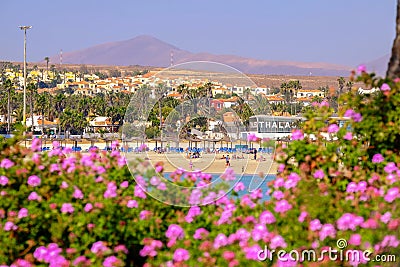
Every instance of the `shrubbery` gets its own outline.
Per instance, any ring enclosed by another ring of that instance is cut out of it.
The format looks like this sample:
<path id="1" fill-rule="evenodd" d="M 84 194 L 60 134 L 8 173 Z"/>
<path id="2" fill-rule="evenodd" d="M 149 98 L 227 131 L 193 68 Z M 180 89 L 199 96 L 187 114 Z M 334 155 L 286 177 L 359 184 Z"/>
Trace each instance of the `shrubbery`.
<path id="1" fill-rule="evenodd" d="M 125 160 L 118 151 L 108 152 L 73 153 L 57 148 L 47 153 L 39 153 L 40 143 L 35 141 L 31 150 L 15 144 L 1 144 L 0 165 L 0 264 L 19 266 L 47 265 L 54 266 L 175 266 L 263 266 L 267 265 L 298 266 L 287 257 L 279 260 L 274 253 L 272 261 L 259 262 L 260 250 L 266 247 L 270 250 L 296 250 L 315 249 L 317 254 L 328 247 L 337 248 L 337 239 L 347 239 L 347 248 L 360 251 L 371 250 L 374 254 L 395 254 L 399 258 L 399 199 L 400 85 L 399 81 L 375 80 L 361 69 L 360 78 L 370 86 L 379 86 L 380 90 L 372 95 L 360 95 L 352 91 L 343 97 L 343 114 L 351 118 L 348 127 L 339 128 L 335 121 L 328 122 L 332 112 L 325 102 L 315 104 L 306 114 L 307 120 L 301 130 L 293 133 L 293 142 L 279 148 L 276 158 L 280 165 L 276 179 L 270 182 L 268 192 L 256 190 L 239 198 L 223 195 L 220 187 L 213 195 L 217 200 L 206 206 L 180 207 L 166 205 L 147 195 L 142 189 L 153 184 L 161 188 L 160 181 L 155 182 L 156 172 L 162 172 L 161 164 L 155 171 L 145 162 L 139 162 L 132 169 L 135 181 L 125 164 Z M 210 176 L 202 173 L 188 174 L 178 169 L 172 176 L 175 182 L 187 186 L 210 183 Z M 303 262 L 307 266 L 359 265 L 356 261 L 338 262 L 330 260 L 326 254 L 323 262 Z M 240 181 L 233 191 L 246 190 Z M 269 201 L 260 201 L 267 193 Z M 362 264 L 375 265 L 361 260 Z M 189 198 L 194 195 L 178 195 Z"/>

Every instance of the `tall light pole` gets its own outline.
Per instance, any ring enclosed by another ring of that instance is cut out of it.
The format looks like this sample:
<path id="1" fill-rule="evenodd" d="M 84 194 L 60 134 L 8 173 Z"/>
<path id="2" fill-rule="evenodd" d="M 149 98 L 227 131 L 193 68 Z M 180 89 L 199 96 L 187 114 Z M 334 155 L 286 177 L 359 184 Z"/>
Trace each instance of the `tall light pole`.
<path id="1" fill-rule="evenodd" d="M 26 126 L 26 78 L 27 74 L 26 73 L 26 30 L 32 28 L 32 26 L 19 26 L 20 29 L 24 31 L 24 82 L 23 101 L 23 124 L 25 128 Z M 32 123 L 33 125 L 33 120 Z"/>

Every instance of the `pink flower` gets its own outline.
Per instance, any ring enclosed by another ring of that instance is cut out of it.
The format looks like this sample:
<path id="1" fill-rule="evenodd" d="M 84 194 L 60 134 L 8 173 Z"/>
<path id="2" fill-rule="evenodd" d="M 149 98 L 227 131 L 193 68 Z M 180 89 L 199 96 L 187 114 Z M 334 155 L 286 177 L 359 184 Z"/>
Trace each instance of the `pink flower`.
<path id="1" fill-rule="evenodd" d="M 247 135 L 247 138 L 249 142 L 256 142 L 258 139 L 256 135 L 252 133 L 251 133 Z"/>
<path id="2" fill-rule="evenodd" d="M 90 212 L 93 208 L 93 205 L 91 203 L 87 203 L 84 208 L 85 213 L 86 212 Z"/>
<path id="3" fill-rule="evenodd" d="M 199 228 L 198 230 L 197 228 L 193 236 L 194 239 L 198 239 L 199 240 L 204 238 L 208 236 L 209 232 L 205 229 L 203 228 Z"/>
<path id="4" fill-rule="evenodd" d="M 324 224 L 321 229 L 319 233 L 319 237 L 321 241 L 322 241 L 328 237 L 335 238 L 336 236 L 336 231 L 333 225 L 331 224 Z"/>
<path id="5" fill-rule="evenodd" d="M 316 171 L 313 176 L 314 176 L 315 179 L 321 179 L 325 177 L 325 174 L 323 170 L 321 169 L 320 169 Z"/>
<path id="6" fill-rule="evenodd" d="M 382 91 L 390 91 L 391 89 L 389 85 L 385 83 L 383 83 L 380 89 Z"/>
<path id="7" fill-rule="evenodd" d="M 5 224 L 3 230 L 4 228 L 4 232 L 5 231 L 17 230 L 18 228 L 13 222 L 7 221 Z"/>
<path id="8" fill-rule="evenodd" d="M 282 186 L 284 186 L 284 182 L 285 182 L 283 178 L 281 177 L 279 177 L 275 179 L 274 184 L 274 188 L 284 187 Z"/>
<path id="9" fill-rule="evenodd" d="M 344 213 L 337 221 L 337 228 L 342 231 L 349 230 L 355 231 L 357 226 L 361 225 L 362 224 L 364 220 L 363 217 L 354 215 L 350 213 Z"/>
<path id="10" fill-rule="evenodd" d="M 350 245 L 359 246 L 361 243 L 361 235 L 359 234 L 353 234 L 350 236 L 349 243 Z"/>
<path id="11" fill-rule="evenodd" d="M 21 259 L 17 259 L 14 263 L 9 266 L 12 267 L 29 267 L 34 266 L 31 263 L 25 260 Z"/>
<path id="12" fill-rule="evenodd" d="M 63 203 L 61 208 L 61 212 L 64 213 L 72 213 L 74 212 L 74 208 L 71 203 Z"/>
<path id="13" fill-rule="evenodd" d="M 391 235 L 386 235 L 382 241 L 381 244 L 382 247 L 392 247 L 397 248 L 399 246 L 400 242 L 396 237 L 397 236 Z"/>
<path id="14" fill-rule="evenodd" d="M 283 172 L 285 168 L 285 164 L 279 164 L 278 168 L 278 172 L 282 173 Z"/>
<path id="15" fill-rule="evenodd" d="M 41 147 L 41 140 L 38 138 L 34 138 L 32 141 L 31 147 L 32 151 L 40 151 Z"/>
<path id="16" fill-rule="evenodd" d="M 175 224 L 170 224 L 166 232 L 166 237 L 170 239 L 183 239 L 185 235 L 184 232 L 184 231 L 179 225 Z"/>
<path id="17" fill-rule="evenodd" d="M 380 221 L 386 224 L 391 220 L 391 216 L 392 216 L 390 212 L 387 212 L 380 217 Z"/>
<path id="18" fill-rule="evenodd" d="M 114 182 L 110 182 L 107 184 L 107 188 L 103 195 L 104 198 L 115 198 L 117 195 L 117 187 L 115 183 Z"/>
<path id="19" fill-rule="evenodd" d="M 347 109 L 344 114 L 344 117 L 352 117 L 354 113 L 355 113 L 353 109 Z"/>
<path id="20" fill-rule="evenodd" d="M 323 100 L 319 105 L 319 107 L 329 107 L 329 103 L 327 101 Z"/>
<path id="21" fill-rule="evenodd" d="M 277 190 L 273 192 L 272 197 L 278 200 L 282 199 L 284 196 L 283 192 L 279 190 Z"/>
<path id="22" fill-rule="evenodd" d="M 304 135 L 302 131 L 300 130 L 294 130 L 293 132 L 292 130 L 291 139 L 294 140 L 302 140 L 304 139 Z"/>
<path id="23" fill-rule="evenodd" d="M 273 214 L 269 211 L 264 211 L 260 214 L 259 218 L 259 222 L 262 224 L 271 224 L 276 222 L 276 220 Z"/>
<path id="24" fill-rule="evenodd" d="M 75 188 L 73 195 L 74 198 L 79 199 L 83 199 L 84 197 L 84 196 L 81 190 L 75 186 L 74 188 Z"/>
<path id="25" fill-rule="evenodd" d="M 28 195 L 28 200 L 40 200 L 40 196 L 35 192 L 31 192 L 29 196 Z"/>
<path id="26" fill-rule="evenodd" d="M 60 186 L 60 188 L 64 189 L 69 187 L 67 182 L 63 181 Z"/>
<path id="27" fill-rule="evenodd" d="M 129 251 L 128 250 L 125 245 L 121 245 L 123 244 L 119 245 L 118 244 L 115 248 L 114 246 L 114 252 L 118 253 L 119 252 L 123 252 L 124 254 L 128 254 Z"/>
<path id="28" fill-rule="evenodd" d="M 353 139 L 352 133 L 351 132 L 347 132 L 343 137 L 344 140 L 348 140 L 349 141 Z"/>
<path id="29" fill-rule="evenodd" d="M 367 184 L 368 185 L 366 181 L 360 181 L 357 185 L 357 191 L 361 192 L 365 192 L 367 188 Z"/>
<path id="30" fill-rule="evenodd" d="M 337 124 L 332 124 L 328 126 L 328 133 L 337 133 L 339 130 L 339 128 Z"/>
<path id="31" fill-rule="evenodd" d="M 104 252 L 108 250 L 109 250 L 107 246 L 105 246 L 103 241 L 98 241 L 94 243 L 93 243 L 91 248 L 91 252 L 95 254 Z"/>
<path id="32" fill-rule="evenodd" d="M 351 182 L 347 185 L 346 192 L 351 193 L 357 192 L 358 187 L 356 183 L 355 182 Z"/>
<path id="33" fill-rule="evenodd" d="M 261 249 L 261 247 L 257 244 L 254 245 L 250 247 L 245 247 L 243 250 L 245 253 L 246 258 L 252 260 L 258 261 L 258 254 Z"/>
<path id="34" fill-rule="evenodd" d="M 267 228 L 265 224 L 256 224 L 254 227 L 254 228 L 251 233 L 253 240 L 257 242 L 257 241 L 265 239 L 268 235 L 269 233 Z"/>
<path id="35" fill-rule="evenodd" d="M 156 166 L 155 170 L 157 173 L 161 173 L 163 170 L 163 166 L 159 165 L 157 166 Z"/>
<path id="36" fill-rule="evenodd" d="M 361 66 L 360 64 L 357 68 L 357 73 L 361 74 L 362 73 L 366 72 L 366 70 L 367 70 L 365 65 L 363 63 Z"/>
<path id="37" fill-rule="evenodd" d="M 201 210 L 200 207 L 196 206 L 191 206 L 189 210 L 187 216 L 186 215 L 185 220 L 187 223 L 191 223 L 193 221 L 194 217 L 195 217 L 201 214 Z"/>
<path id="38" fill-rule="evenodd" d="M 120 187 L 123 188 L 127 188 L 129 186 L 129 182 L 127 181 L 123 181 L 122 183 L 121 181 Z"/>
<path id="39" fill-rule="evenodd" d="M 146 194 L 143 190 L 139 185 L 136 185 L 134 189 L 134 196 L 137 197 L 144 199 L 146 199 Z"/>
<path id="40" fill-rule="evenodd" d="M 159 177 L 155 176 L 153 176 L 150 180 L 150 184 L 154 186 L 157 186 L 160 182 L 160 181 Z"/>
<path id="41" fill-rule="evenodd" d="M 167 188 L 165 183 L 161 182 L 157 187 L 158 191 L 159 190 L 165 191 Z"/>
<path id="42" fill-rule="evenodd" d="M 228 245 L 228 239 L 225 234 L 221 233 L 217 235 L 214 240 L 213 246 L 216 250 L 217 249 L 224 246 Z"/>
<path id="43" fill-rule="evenodd" d="M 361 122 L 362 120 L 363 119 L 361 114 L 359 113 L 354 113 L 352 117 L 353 121 L 356 122 Z"/>
<path id="44" fill-rule="evenodd" d="M 139 150 L 140 152 L 148 150 L 147 149 L 147 145 L 146 144 L 142 144 L 139 146 Z"/>
<path id="45" fill-rule="evenodd" d="M 33 187 L 35 187 L 41 184 L 41 180 L 38 176 L 34 175 L 32 177 L 31 175 L 28 179 L 28 183 L 27 181 L 28 185 L 29 185 Z"/>
<path id="46" fill-rule="evenodd" d="M 173 256 L 173 260 L 177 262 L 187 261 L 190 257 L 189 252 L 186 250 L 182 248 L 177 248 L 179 249 L 176 249 Z"/>
<path id="47" fill-rule="evenodd" d="M 277 235 L 273 237 L 270 242 L 270 248 L 275 249 L 279 247 L 284 248 L 288 247 L 287 246 L 287 245 L 284 240 L 280 235 Z"/>
<path id="48" fill-rule="evenodd" d="M 375 154 L 372 158 L 372 162 L 375 163 L 379 163 L 383 161 L 384 161 L 384 157 L 380 154 Z"/>
<path id="49" fill-rule="evenodd" d="M 390 162 L 384 167 L 384 171 L 389 174 L 398 170 L 398 169 L 396 165 L 394 162 Z"/>
<path id="50" fill-rule="evenodd" d="M 28 210 L 25 208 L 21 208 L 18 213 L 18 218 L 20 219 L 28 216 Z"/>
<path id="51" fill-rule="evenodd" d="M 121 262 L 122 261 L 117 258 L 118 257 L 112 256 L 110 256 L 106 258 L 103 262 L 103 266 L 106 267 L 113 267 L 118 266 Z"/>
<path id="52" fill-rule="evenodd" d="M 142 210 L 139 215 L 139 217 L 141 220 L 145 220 L 149 218 L 150 218 L 151 214 L 151 212 L 147 210 Z"/>
<path id="53" fill-rule="evenodd" d="M 281 200 L 277 202 L 276 201 L 275 210 L 274 208 L 275 212 L 281 213 L 284 213 L 289 210 L 292 209 L 292 205 L 287 202 L 287 200 Z"/>
<path id="54" fill-rule="evenodd" d="M 0 167 L 6 169 L 8 169 L 12 167 L 13 165 L 14 167 L 14 162 L 13 162 L 10 160 L 6 158 L 2 160 L 0 164 Z"/>
<path id="55" fill-rule="evenodd" d="M 138 206 L 138 204 L 136 200 L 130 200 L 128 201 L 126 206 L 129 208 L 137 208 Z"/>
<path id="56" fill-rule="evenodd" d="M 399 188 L 397 187 L 392 187 L 394 188 L 390 188 L 387 192 L 384 198 L 384 200 L 390 203 L 394 201 L 396 199 L 400 197 Z"/>
<path id="57" fill-rule="evenodd" d="M 298 221 L 302 223 L 302 221 L 303 223 L 305 219 L 308 215 L 309 214 L 305 211 L 302 211 L 298 218 Z"/>
<path id="58" fill-rule="evenodd" d="M 321 229 L 322 225 L 323 224 L 321 224 L 319 219 L 315 219 L 311 221 L 309 227 L 311 231 L 316 231 Z"/>
<path id="59" fill-rule="evenodd" d="M 228 260 L 228 262 L 233 260 L 235 257 L 235 253 L 231 251 L 224 251 L 223 253 L 223 257 L 227 262 Z"/>
<path id="60" fill-rule="evenodd" d="M 73 262 L 73 266 L 79 266 L 80 263 L 81 265 L 82 266 L 90 266 L 90 260 L 85 257 L 86 256 L 80 256 L 76 258 Z"/>
<path id="61" fill-rule="evenodd" d="M 243 191 L 245 189 L 245 185 L 241 182 L 239 182 L 235 185 L 234 190 L 236 192 Z"/>
<path id="62" fill-rule="evenodd" d="M 2 175 L 1 177 L 0 175 L 0 185 L 4 186 L 8 184 L 9 180 L 6 176 Z"/>

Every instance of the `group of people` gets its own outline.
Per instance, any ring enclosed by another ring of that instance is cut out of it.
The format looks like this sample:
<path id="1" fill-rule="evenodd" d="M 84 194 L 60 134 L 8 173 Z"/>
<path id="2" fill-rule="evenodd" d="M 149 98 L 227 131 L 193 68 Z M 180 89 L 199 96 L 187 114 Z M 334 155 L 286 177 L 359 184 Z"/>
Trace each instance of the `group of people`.
<path id="1" fill-rule="evenodd" d="M 187 154 L 187 158 L 200 158 L 200 153 L 198 152 L 194 152 L 192 153 L 190 152 Z"/>

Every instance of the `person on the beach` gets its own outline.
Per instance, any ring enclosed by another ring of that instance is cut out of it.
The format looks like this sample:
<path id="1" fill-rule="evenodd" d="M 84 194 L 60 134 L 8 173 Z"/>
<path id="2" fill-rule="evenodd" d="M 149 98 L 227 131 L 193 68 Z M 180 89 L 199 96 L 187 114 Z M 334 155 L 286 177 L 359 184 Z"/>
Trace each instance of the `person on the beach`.
<path id="1" fill-rule="evenodd" d="M 253 154 L 254 152 L 254 160 L 257 160 L 257 151 L 254 147 Z"/>
<path id="2" fill-rule="evenodd" d="M 230 159 L 228 154 L 225 159 L 226 161 L 226 167 L 230 166 Z"/>
<path id="3" fill-rule="evenodd" d="M 191 159 L 189 162 L 190 171 L 191 170 L 193 170 L 193 163 Z"/>

